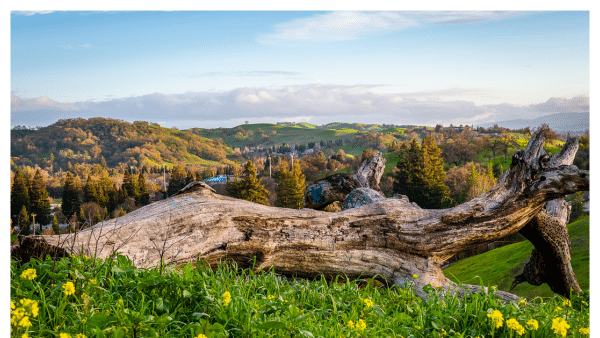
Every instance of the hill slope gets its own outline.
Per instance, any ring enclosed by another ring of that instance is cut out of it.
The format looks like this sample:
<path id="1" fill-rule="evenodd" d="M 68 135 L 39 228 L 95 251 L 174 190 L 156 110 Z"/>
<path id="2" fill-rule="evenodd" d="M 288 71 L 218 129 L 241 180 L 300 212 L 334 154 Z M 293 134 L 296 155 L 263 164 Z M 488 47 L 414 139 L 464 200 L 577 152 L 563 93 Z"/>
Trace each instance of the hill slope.
<path id="1" fill-rule="evenodd" d="M 515 276 L 520 274 L 533 249 L 533 245 L 528 241 L 509 245 L 475 256 L 467 258 L 452 265 L 444 270 L 445 275 L 453 281 L 458 281 L 468 284 L 480 284 L 479 275 L 485 286 L 497 285 L 500 290 L 507 291 L 526 298 L 541 297 L 549 297 L 554 294 L 546 284 L 537 287 L 526 283 L 519 284 L 514 290 L 510 291 L 510 286 Z M 572 266 L 580 286 L 584 290 L 589 290 L 589 216 L 568 225 L 569 234 L 572 244 L 571 252 L 572 258 Z"/>
<path id="2" fill-rule="evenodd" d="M 99 163 L 104 156 L 109 168 L 123 164 L 139 166 L 155 166 L 164 163 L 191 163 L 203 165 L 218 163 L 230 164 L 236 159 L 242 158 L 219 140 L 212 140 L 187 131 L 165 128 L 146 122 L 137 121 L 133 123 L 105 118 L 91 118 L 87 120 L 79 118 L 58 121 L 54 124 L 35 131 L 11 130 L 11 158 L 16 165 L 24 164 L 31 166 L 36 164 L 43 167 L 52 162 L 55 169 L 61 168 L 66 171 L 68 163 Z"/>

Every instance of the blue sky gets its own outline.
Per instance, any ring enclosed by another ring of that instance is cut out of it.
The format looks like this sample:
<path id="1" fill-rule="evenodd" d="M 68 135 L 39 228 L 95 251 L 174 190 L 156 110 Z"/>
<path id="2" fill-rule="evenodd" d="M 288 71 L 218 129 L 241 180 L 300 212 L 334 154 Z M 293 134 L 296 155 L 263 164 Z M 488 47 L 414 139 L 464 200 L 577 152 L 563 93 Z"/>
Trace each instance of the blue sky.
<path id="1" fill-rule="evenodd" d="M 464 12 L 372 11 L 247 11 L 59 12 L 41 13 L 12 11 L 11 16 L 11 125 L 48 125 L 62 118 L 103 116 L 131 121 L 142 120 L 156 122 L 166 127 L 192 128 L 231 127 L 245 122 L 307 121 L 318 125 L 335 121 L 432 125 L 437 124 L 474 124 L 518 118 L 531 118 L 555 112 L 588 111 L 590 83 L 589 11 Z"/>

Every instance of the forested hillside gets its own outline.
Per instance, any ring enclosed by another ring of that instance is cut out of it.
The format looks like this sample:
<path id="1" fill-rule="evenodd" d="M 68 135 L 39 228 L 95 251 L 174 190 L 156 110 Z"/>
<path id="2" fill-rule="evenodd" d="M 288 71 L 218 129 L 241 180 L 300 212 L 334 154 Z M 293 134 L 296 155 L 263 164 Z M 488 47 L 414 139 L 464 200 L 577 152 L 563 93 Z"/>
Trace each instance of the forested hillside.
<path id="1" fill-rule="evenodd" d="M 14 165 L 50 167 L 54 170 L 69 170 L 69 164 L 100 164 L 106 167 L 155 167 L 166 163 L 170 166 L 174 164 L 198 164 L 207 165 L 219 163 L 232 165 L 234 160 L 241 160 L 240 156 L 218 139 L 207 139 L 189 131 L 181 131 L 162 127 L 158 125 L 140 121 L 129 123 L 124 121 L 104 118 L 92 118 L 88 120 L 80 119 L 61 120 L 52 125 L 35 130 L 11 130 L 11 158 Z"/>

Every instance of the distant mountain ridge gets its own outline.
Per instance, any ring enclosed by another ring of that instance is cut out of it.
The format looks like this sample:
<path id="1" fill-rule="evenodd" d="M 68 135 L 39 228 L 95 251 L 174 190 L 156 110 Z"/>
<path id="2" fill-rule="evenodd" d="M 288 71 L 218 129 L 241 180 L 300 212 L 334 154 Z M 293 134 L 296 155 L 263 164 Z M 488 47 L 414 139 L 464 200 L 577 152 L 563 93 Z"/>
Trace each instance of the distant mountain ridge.
<path id="1" fill-rule="evenodd" d="M 542 124 L 548 124 L 551 128 L 557 132 L 565 133 L 572 132 L 581 133 L 590 130 L 590 123 L 589 112 L 585 112 L 581 113 L 559 113 L 543 116 L 529 120 L 523 119 L 519 119 L 495 122 L 479 125 L 485 128 L 492 127 L 496 124 L 501 127 L 512 129 L 519 129 L 527 127 L 537 128 Z"/>

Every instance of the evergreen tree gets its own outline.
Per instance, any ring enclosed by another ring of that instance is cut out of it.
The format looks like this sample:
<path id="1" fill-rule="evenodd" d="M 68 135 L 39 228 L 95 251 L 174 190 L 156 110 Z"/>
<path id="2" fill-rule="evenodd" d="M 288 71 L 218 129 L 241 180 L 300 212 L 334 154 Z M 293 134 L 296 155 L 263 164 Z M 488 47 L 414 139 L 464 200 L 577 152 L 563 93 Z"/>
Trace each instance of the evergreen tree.
<path id="1" fill-rule="evenodd" d="M 125 215 L 127 213 L 121 208 L 118 216 L 120 217 Z"/>
<path id="2" fill-rule="evenodd" d="M 83 203 L 90 202 L 92 202 L 99 203 L 98 198 L 95 181 L 92 179 L 91 175 L 88 175 L 86 183 L 84 187 Z"/>
<path id="3" fill-rule="evenodd" d="M 416 203 L 423 208 L 442 208 L 451 206 L 455 203 L 449 196 L 449 188 L 444 184 L 445 176 L 443 169 L 443 163 L 441 159 L 441 153 L 434 140 L 433 137 L 426 137 L 421 147 L 414 138 L 408 148 L 404 142 L 398 151 L 399 159 L 394 175 L 393 192 L 408 196 L 409 200 Z"/>
<path id="4" fill-rule="evenodd" d="M 186 173 L 181 166 L 177 165 L 173 168 L 171 174 L 171 178 L 168 185 L 167 190 L 167 196 L 172 196 L 185 186 Z"/>
<path id="5" fill-rule="evenodd" d="M 68 219 L 79 210 L 80 206 L 79 192 L 77 188 L 76 182 L 73 176 L 70 172 L 67 172 L 65 183 L 63 190 L 62 201 L 62 208 L 63 212 L 67 219 Z"/>
<path id="6" fill-rule="evenodd" d="M 98 223 L 102 222 L 102 216 L 98 210 L 96 214 L 94 217 L 94 224 L 98 224 Z"/>
<path id="7" fill-rule="evenodd" d="M 23 205 L 21 210 L 17 219 L 17 224 L 18 224 L 22 234 L 25 235 L 29 234 L 30 230 L 30 226 L 31 224 L 27 210 L 25 205 Z"/>
<path id="8" fill-rule="evenodd" d="M 268 201 L 267 197 L 266 197 L 269 193 L 260 182 L 256 175 L 256 171 L 250 159 L 248 159 L 244 170 L 242 174 L 243 178 L 236 182 L 231 182 L 235 184 L 235 194 L 233 197 L 246 200 L 257 203 L 268 205 Z"/>
<path id="9" fill-rule="evenodd" d="M 303 208 L 303 199 L 305 187 L 305 175 L 301 172 L 299 164 L 295 163 L 291 172 L 289 170 L 287 161 L 284 160 L 280 165 L 280 169 L 277 175 L 277 185 L 276 189 L 277 195 L 276 206 L 288 208 L 299 209 Z"/>
<path id="10" fill-rule="evenodd" d="M 127 169 L 124 174 L 124 177 L 122 185 L 122 189 L 126 191 L 128 197 L 131 197 L 137 200 L 139 194 L 137 181 L 135 177 L 136 176 L 131 175 L 129 171 Z"/>
<path id="11" fill-rule="evenodd" d="M 60 231 L 58 219 L 56 214 L 54 214 L 52 221 L 52 227 L 54 234 L 59 234 Z"/>
<path id="12" fill-rule="evenodd" d="M 77 219 L 79 223 L 79 227 L 81 228 L 85 225 L 88 220 L 88 215 L 85 215 L 83 208 L 80 208 L 79 212 L 77 214 Z"/>
<path id="13" fill-rule="evenodd" d="M 25 176 L 21 170 L 17 168 L 14 178 L 13 183 L 11 187 L 11 218 L 14 224 L 18 224 L 19 215 L 23 207 L 30 208 L 30 202 L 29 193 L 27 185 L 27 180 Z"/>
<path id="14" fill-rule="evenodd" d="M 39 169 L 37 169 L 35 175 L 33 179 L 32 187 L 30 193 L 30 199 L 31 213 L 36 214 L 37 220 L 40 225 L 45 225 L 51 223 L 50 210 L 50 202 L 44 180 Z"/>
<path id="15" fill-rule="evenodd" d="M 139 200 L 138 204 L 142 206 L 150 204 L 150 197 L 147 186 L 143 171 L 141 171 L 138 178 L 139 188 Z"/>
<path id="16" fill-rule="evenodd" d="M 105 159 L 102 155 L 101 159 L 100 164 L 103 168 L 107 168 L 107 164 Z"/>
<path id="17" fill-rule="evenodd" d="M 186 185 L 194 181 L 195 180 L 195 176 L 192 172 L 192 171 L 188 169 L 186 173 L 185 184 Z"/>

